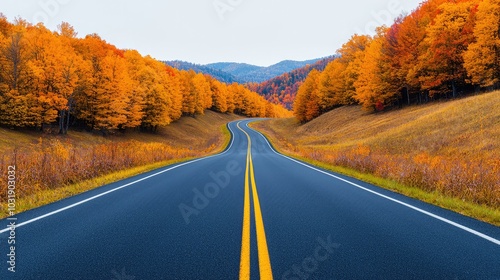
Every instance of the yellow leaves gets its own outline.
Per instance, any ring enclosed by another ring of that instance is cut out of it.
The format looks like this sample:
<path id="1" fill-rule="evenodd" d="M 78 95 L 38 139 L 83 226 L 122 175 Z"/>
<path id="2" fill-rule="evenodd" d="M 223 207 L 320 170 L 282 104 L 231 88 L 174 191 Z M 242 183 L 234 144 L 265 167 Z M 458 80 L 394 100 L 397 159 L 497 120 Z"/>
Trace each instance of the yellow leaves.
<path id="1" fill-rule="evenodd" d="M 374 38 L 366 49 L 364 57 L 362 61 L 363 67 L 358 71 L 359 76 L 354 85 L 356 89 L 354 97 L 359 103 L 363 105 L 363 108 L 374 111 L 377 103 L 380 102 L 384 103 L 385 96 L 387 87 L 382 79 L 385 65 L 383 63 L 382 55 L 385 38 L 384 36 L 386 31 L 385 29 L 379 29 L 376 37 Z"/>
<path id="2" fill-rule="evenodd" d="M 320 115 L 319 101 L 318 90 L 318 85 L 320 76 L 320 72 L 316 70 L 312 70 L 298 91 L 294 105 L 294 114 L 300 122 L 305 122 L 309 121 Z"/>
<path id="3" fill-rule="evenodd" d="M 77 33 L 72 26 L 64 22 L 58 26 L 58 32 L 52 32 L 41 24 L 31 25 L 23 20 L 17 20 L 15 25 L 9 24 L 5 17 L 0 16 L 0 123 L 20 127 L 30 126 L 42 129 L 44 124 L 52 124 L 58 121 L 61 134 L 65 133 L 71 121 L 76 119 L 90 128 L 103 131 L 140 127 L 144 129 L 155 130 L 178 119 L 183 115 L 203 114 L 207 108 L 229 113 L 235 112 L 253 117 L 278 116 L 290 116 L 289 112 L 282 108 L 269 103 L 257 94 L 240 85 L 231 86 L 218 82 L 207 76 L 190 71 L 178 71 L 148 56 L 144 57 L 136 51 L 132 50 L 123 51 L 108 43 L 95 34 L 87 35 L 83 40 L 76 37 Z"/>
<path id="4" fill-rule="evenodd" d="M 500 18 L 500 1 L 496 0 L 483 0 L 478 7 L 476 24 L 474 28 L 474 34 L 476 41 L 472 43 L 463 55 L 464 65 L 467 70 L 469 76 L 472 83 L 487 87 L 493 86 L 500 82 L 500 56 L 499 52 L 500 48 L 500 38 L 499 34 Z"/>

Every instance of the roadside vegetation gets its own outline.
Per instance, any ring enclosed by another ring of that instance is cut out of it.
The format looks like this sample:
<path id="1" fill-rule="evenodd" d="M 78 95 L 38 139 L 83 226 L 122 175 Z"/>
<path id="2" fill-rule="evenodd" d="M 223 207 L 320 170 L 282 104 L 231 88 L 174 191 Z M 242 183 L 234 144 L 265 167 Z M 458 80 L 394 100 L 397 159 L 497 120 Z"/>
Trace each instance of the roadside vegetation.
<path id="1" fill-rule="evenodd" d="M 342 173 L 359 178 L 413 197 L 495 224 L 500 226 L 500 141 L 500 92 L 496 92 L 450 101 L 410 107 L 403 109 L 374 114 L 360 110 L 360 106 L 348 106 L 335 109 L 303 125 L 296 118 L 269 120 L 253 125 L 266 134 L 277 148 L 285 153 Z"/>
<path id="2" fill-rule="evenodd" d="M 68 135 L 41 135 L 35 132 L 21 132 L 0 128 L 0 150 L 2 154 L 0 158 L 0 169 L 3 173 L 0 177 L 0 193 L 1 217 L 7 216 L 7 174 L 8 166 L 16 166 L 16 211 L 20 212 L 52 202 L 122 179 L 174 163 L 219 152 L 229 143 L 230 135 L 226 127 L 227 122 L 240 118 L 239 116 L 223 114 L 207 111 L 204 116 L 185 117 L 153 134 L 132 132 L 105 137 L 87 132 L 68 131 Z"/>
<path id="3" fill-rule="evenodd" d="M 328 64 L 323 71 L 311 71 L 299 89 L 293 106 L 295 116 L 302 122 L 307 122 L 333 109 L 347 105 L 362 105 L 364 110 L 372 112 L 384 111 L 388 109 L 466 96 L 482 90 L 500 89 L 500 0 L 428 0 L 422 2 L 417 9 L 406 15 L 401 15 L 390 27 L 380 26 L 374 36 L 356 34 L 337 51 L 336 59 Z"/>

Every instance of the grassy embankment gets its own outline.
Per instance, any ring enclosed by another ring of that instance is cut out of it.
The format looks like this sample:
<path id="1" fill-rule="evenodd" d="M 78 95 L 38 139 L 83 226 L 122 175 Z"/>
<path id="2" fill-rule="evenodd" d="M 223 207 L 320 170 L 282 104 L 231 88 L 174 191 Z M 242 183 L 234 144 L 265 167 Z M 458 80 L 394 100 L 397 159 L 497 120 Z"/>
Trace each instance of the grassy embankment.
<path id="1" fill-rule="evenodd" d="M 239 118 L 235 115 L 226 115 L 207 111 L 204 116 L 185 117 L 154 134 L 131 132 L 104 137 L 90 133 L 71 131 L 66 136 L 52 135 L 43 135 L 36 132 L 26 131 L 22 132 L 0 128 L 0 170 L 2 170 L 0 180 L 0 218 L 7 217 L 7 170 L 10 165 L 16 165 L 16 212 L 21 212 L 72 196 L 94 188 L 171 164 L 219 152 L 226 147 L 230 139 L 230 134 L 226 127 L 226 123 Z"/>
<path id="2" fill-rule="evenodd" d="M 500 226 L 500 91 L 458 100 L 413 107 L 377 114 L 368 114 L 356 106 L 339 108 L 328 113 L 306 124 L 301 125 L 294 119 L 282 119 L 270 120 L 255 124 L 254 127 L 265 133 L 271 141 L 281 152 L 327 169 L 342 173 L 412 197 Z"/>

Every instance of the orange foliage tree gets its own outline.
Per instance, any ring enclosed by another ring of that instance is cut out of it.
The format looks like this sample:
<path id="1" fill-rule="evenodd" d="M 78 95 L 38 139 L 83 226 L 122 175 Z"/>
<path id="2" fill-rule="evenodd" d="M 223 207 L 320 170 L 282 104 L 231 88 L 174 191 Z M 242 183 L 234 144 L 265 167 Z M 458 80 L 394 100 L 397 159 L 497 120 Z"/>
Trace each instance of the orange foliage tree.
<path id="1" fill-rule="evenodd" d="M 418 8 L 408 15 L 398 17 L 391 27 L 380 27 L 374 37 L 355 35 L 339 49 L 337 58 L 322 71 L 317 79 L 317 91 L 310 99 L 317 99 L 319 103 L 311 102 L 311 112 L 320 112 L 308 115 L 319 115 L 338 106 L 360 103 L 366 109 L 374 111 L 414 102 L 419 103 L 427 102 L 433 98 L 452 97 L 472 91 L 471 83 L 484 87 L 494 88 L 500 84 L 500 42 L 499 37 L 500 5 L 498 0 L 428 0 L 420 4 Z M 311 94 L 312 85 L 304 83 L 301 87 L 302 97 L 297 96 L 294 106 L 295 114 L 300 121 L 307 121 L 307 110 L 303 97 Z M 309 74 L 317 77 L 317 72 Z"/>
<path id="2" fill-rule="evenodd" d="M 464 54 L 464 58 L 465 66 L 472 82 L 483 87 L 497 87 L 500 81 L 500 0 L 484 0 L 479 3 L 477 14 L 477 21 L 474 30 L 475 42 L 472 43 Z"/>
<path id="3" fill-rule="evenodd" d="M 262 97 L 241 84 L 227 85 L 208 76 L 190 71 L 180 71 L 155 60 L 148 56 L 144 57 L 135 50 L 121 50 L 102 39 L 95 33 L 80 39 L 72 26 L 64 22 L 58 26 L 58 32 L 49 31 L 43 24 L 32 25 L 21 19 L 12 24 L 0 13 L 0 124 L 16 127 L 29 127 L 41 129 L 57 127 L 60 133 L 65 134 L 71 123 L 76 123 L 104 133 L 119 129 L 137 128 L 153 131 L 178 119 L 183 115 L 203 114 L 208 108 L 223 113 L 237 113 L 252 117 L 273 117 L 290 116 L 291 113 L 280 106 L 271 104 Z"/>

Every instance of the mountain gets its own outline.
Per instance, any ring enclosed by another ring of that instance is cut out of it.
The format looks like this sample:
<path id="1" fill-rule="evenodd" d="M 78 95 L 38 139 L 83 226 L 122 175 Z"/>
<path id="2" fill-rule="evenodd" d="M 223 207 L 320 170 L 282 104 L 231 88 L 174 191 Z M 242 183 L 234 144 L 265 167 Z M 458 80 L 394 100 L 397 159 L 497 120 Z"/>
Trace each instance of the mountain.
<path id="1" fill-rule="evenodd" d="M 244 63 L 233 63 L 219 62 L 221 63 L 217 63 L 207 64 L 206 67 L 229 73 L 235 77 L 239 77 L 244 76 L 250 73 L 258 71 L 264 67 L 261 67 Z"/>
<path id="2" fill-rule="evenodd" d="M 200 73 L 207 74 L 220 81 L 229 84 L 236 82 L 237 83 L 245 83 L 232 74 L 218 69 L 202 65 L 195 64 L 187 62 L 181 61 L 167 61 L 163 63 L 165 63 L 170 66 L 176 68 L 180 70 L 187 70 L 185 71 L 192 70 L 196 72 L 196 73 Z"/>
<path id="3" fill-rule="evenodd" d="M 259 84 L 257 83 L 251 83 L 247 85 L 251 90 L 263 95 L 269 101 L 280 104 L 289 109 L 291 109 L 296 95 L 299 88 L 312 70 L 315 69 L 319 71 L 323 71 L 328 63 L 334 60 L 336 56 L 331 56 L 314 62 L 305 66 L 263 82 Z"/>
<path id="4" fill-rule="evenodd" d="M 307 65 L 315 63 L 322 59 L 312 59 L 314 60 L 300 61 L 295 61 L 289 60 L 283 61 L 268 67 L 257 66 L 244 63 L 223 62 L 201 65 L 183 61 L 165 61 L 166 64 L 181 70 L 193 70 L 198 73 L 203 73 L 211 76 L 222 82 L 230 84 L 234 82 L 241 83 L 260 83 Z"/>
<path id="5" fill-rule="evenodd" d="M 255 82 L 259 83 L 273 78 L 279 76 L 283 74 L 305 66 L 309 64 L 313 64 L 321 59 L 312 59 L 314 60 L 300 61 L 296 61 L 288 60 L 277 63 L 268 67 L 263 67 L 241 63 L 215 63 L 206 65 L 207 67 L 218 70 L 226 72 L 236 77 L 241 81 L 246 82 Z"/>

